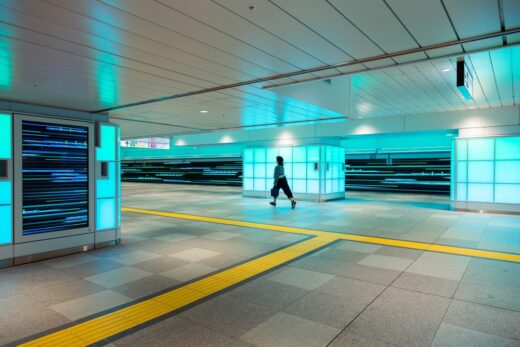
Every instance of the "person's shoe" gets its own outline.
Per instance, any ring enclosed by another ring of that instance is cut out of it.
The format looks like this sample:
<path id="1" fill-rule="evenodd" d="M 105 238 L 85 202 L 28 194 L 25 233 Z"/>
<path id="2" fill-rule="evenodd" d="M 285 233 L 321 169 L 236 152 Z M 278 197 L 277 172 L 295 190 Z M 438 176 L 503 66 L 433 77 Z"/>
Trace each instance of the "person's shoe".
<path id="1" fill-rule="evenodd" d="M 294 209 L 296 205 L 296 201 L 294 200 L 292 200 L 291 203 L 291 208 Z"/>
<path id="2" fill-rule="evenodd" d="M 276 206 L 276 202 L 271 201 L 270 203 L 269 201 L 270 205 L 275 206 Z"/>

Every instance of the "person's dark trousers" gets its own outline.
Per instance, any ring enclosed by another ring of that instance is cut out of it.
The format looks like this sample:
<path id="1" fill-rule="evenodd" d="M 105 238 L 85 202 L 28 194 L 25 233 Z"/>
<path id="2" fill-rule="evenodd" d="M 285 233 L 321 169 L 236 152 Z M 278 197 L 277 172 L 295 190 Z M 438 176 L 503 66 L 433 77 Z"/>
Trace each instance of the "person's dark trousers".
<path id="1" fill-rule="evenodd" d="M 278 189 L 282 189 L 284 193 L 289 199 L 293 198 L 293 195 L 291 190 L 288 184 L 286 177 L 282 177 L 284 178 L 279 178 L 277 181 L 277 187 Z"/>

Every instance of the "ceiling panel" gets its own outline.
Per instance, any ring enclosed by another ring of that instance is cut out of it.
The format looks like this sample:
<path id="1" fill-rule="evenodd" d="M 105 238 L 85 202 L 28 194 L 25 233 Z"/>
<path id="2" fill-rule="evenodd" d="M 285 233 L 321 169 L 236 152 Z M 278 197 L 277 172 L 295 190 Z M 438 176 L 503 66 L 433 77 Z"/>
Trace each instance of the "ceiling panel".
<path id="1" fill-rule="evenodd" d="M 212 1 L 206 0 L 195 1 L 187 0 L 180 1 L 164 0 L 159 1 L 169 8 L 184 14 L 199 21 L 203 22 L 215 29 L 272 55 L 284 60 L 296 68 L 306 68 L 313 67 L 322 63 L 319 60 L 290 43 L 283 40 L 250 22 L 248 17 L 243 18 L 230 11 L 224 7 Z M 247 4 L 242 3 L 241 6 L 247 9 Z M 204 9 L 201 11 L 201 3 L 204 3 Z M 256 11 L 251 13 L 255 15 Z"/>
<path id="2" fill-rule="evenodd" d="M 416 0 L 412 1 L 406 0 L 387 0 L 387 2 L 401 21 L 412 34 L 421 46 L 431 45 L 454 40 L 457 38 L 452 28 L 448 18 L 444 10 L 440 1 L 424 0 Z"/>
<path id="3" fill-rule="evenodd" d="M 418 47 L 416 43 L 399 21 L 386 5 L 383 1 L 375 1 L 375 0 L 361 1 L 327 0 L 331 4 L 362 31 L 367 35 L 380 47 L 386 52 L 394 52 Z"/>
<path id="4" fill-rule="evenodd" d="M 460 38 L 464 38 L 500 31 L 500 20 L 498 4 L 498 0 L 444 0 L 444 3 L 450 16 L 456 31 Z"/>
<path id="5" fill-rule="evenodd" d="M 497 86 L 495 76 L 492 65 L 489 52 L 478 53 L 473 54 L 468 58 L 471 62 L 473 71 L 475 75 L 476 75 L 482 86 L 483 91 L 488 101 L 491 106 L 501 106 L 500 98 L 499 93 Z"/>
<path id="6" fill-rule="evenodd" d="M 243 0 L 214 0 L 230 11 L 241 17 L 246 19 L 266 31 L 278 37 L 313 56 L 317 59 L 326 64 L 332 64 L 346 61 L 352 59 L 347 54 L 336 46 L 325 40 L 307 26 L 303 25 L 291 16 L 272 3 L 267 0 L 259 0 L 255 1 L 256 10 L 251 11 Z"/>
<path id="7" fill-rule="evenodd" d="M 516 0 L 502 0 L 503 6 L 504 19 L 505 29 L 509 29 L 517 27 L 520 27 L 520 1 Z"/>
<path id="8" fill-rule="evenodd" d="M 274 3 L 305 24 L 329 41 L 333 43 L 351 56 L 356 59 L 378 55 L 384 53 L 377 46 L 350 22 L 325 1 L 307 0 L 292 1 L 290 0 L 273 0 Z M 319 16 L 315 15 L 319 12 Z"/>
<path id="9" fill-rule="evenodd" d="M 134 14 L 154 24 L 154 31 L 164 30 L 176 32 L 193 40 L 199 41 L 208 44 L 217 44 L 218 48 L 227 52 L 232 52 L 246 60 L 256 61 L 255 63 L 274 71 L 280 72 L 293 70 L 296 67 L 290 63 L 269 54 L 247 43 L 237 40 L 223 32 L 213 29 L 209 26 L 192 18 L 179 13 L 157 2 L 144 1 L 140 0 L 103 0 L 103 3 L 114 7 L 129 13 Z M 135 27 L 131 29 L 139 32 L 139 28 Z"/>

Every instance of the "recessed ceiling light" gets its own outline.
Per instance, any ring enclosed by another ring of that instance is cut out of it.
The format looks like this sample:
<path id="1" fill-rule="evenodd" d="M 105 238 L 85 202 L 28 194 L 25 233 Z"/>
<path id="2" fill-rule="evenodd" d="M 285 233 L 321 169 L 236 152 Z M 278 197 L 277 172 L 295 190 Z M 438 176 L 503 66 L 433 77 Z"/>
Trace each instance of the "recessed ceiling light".
<path id="1" fill-rule="evenodd" d="M 443 71 L 441 72 L 448 72 L 452 70 L 450 68 L 446 68 L 441 70 Z"/>
<path id="2" fill-rule="evenodd" d="M 208 111 L 206 110 L 201 110 L 200 113 L 208 113 Z"/>

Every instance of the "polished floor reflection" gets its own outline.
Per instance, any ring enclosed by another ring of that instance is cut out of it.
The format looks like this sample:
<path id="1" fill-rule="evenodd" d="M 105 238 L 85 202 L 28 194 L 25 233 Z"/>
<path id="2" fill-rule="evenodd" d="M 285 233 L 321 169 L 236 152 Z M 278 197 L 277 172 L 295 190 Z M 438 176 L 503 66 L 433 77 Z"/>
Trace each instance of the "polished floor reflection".
<path id="1" fill-rule="evenodd" d="M 432 345 L 520 345 L 520 264 L 347 241 L 337 241 L 331 245 L 150 325 L 104 342 L 119 345 L 170 345 L 174 342 L 186 346 L 255 345 L 259 346 Z M 154 294 L 305 239 L 303 235 L 129 213 L 123 215 L 123 242 L 121 246 L 0 270 L 0 344 L 16 341 Z M 219 187 L 124 184 L 123 206 L 177 212 L 322 230 L 484 249 L 520 254 L 520 217 L 514 216 L 451 212 L 445 197 L 392 194 L 351 193 L 347 200 L 326 203 L 300 202 L 294 211 L 283 199 L 275 209 L 269 206 L 266 200 L 241 198 L 240 189 Z"/>

